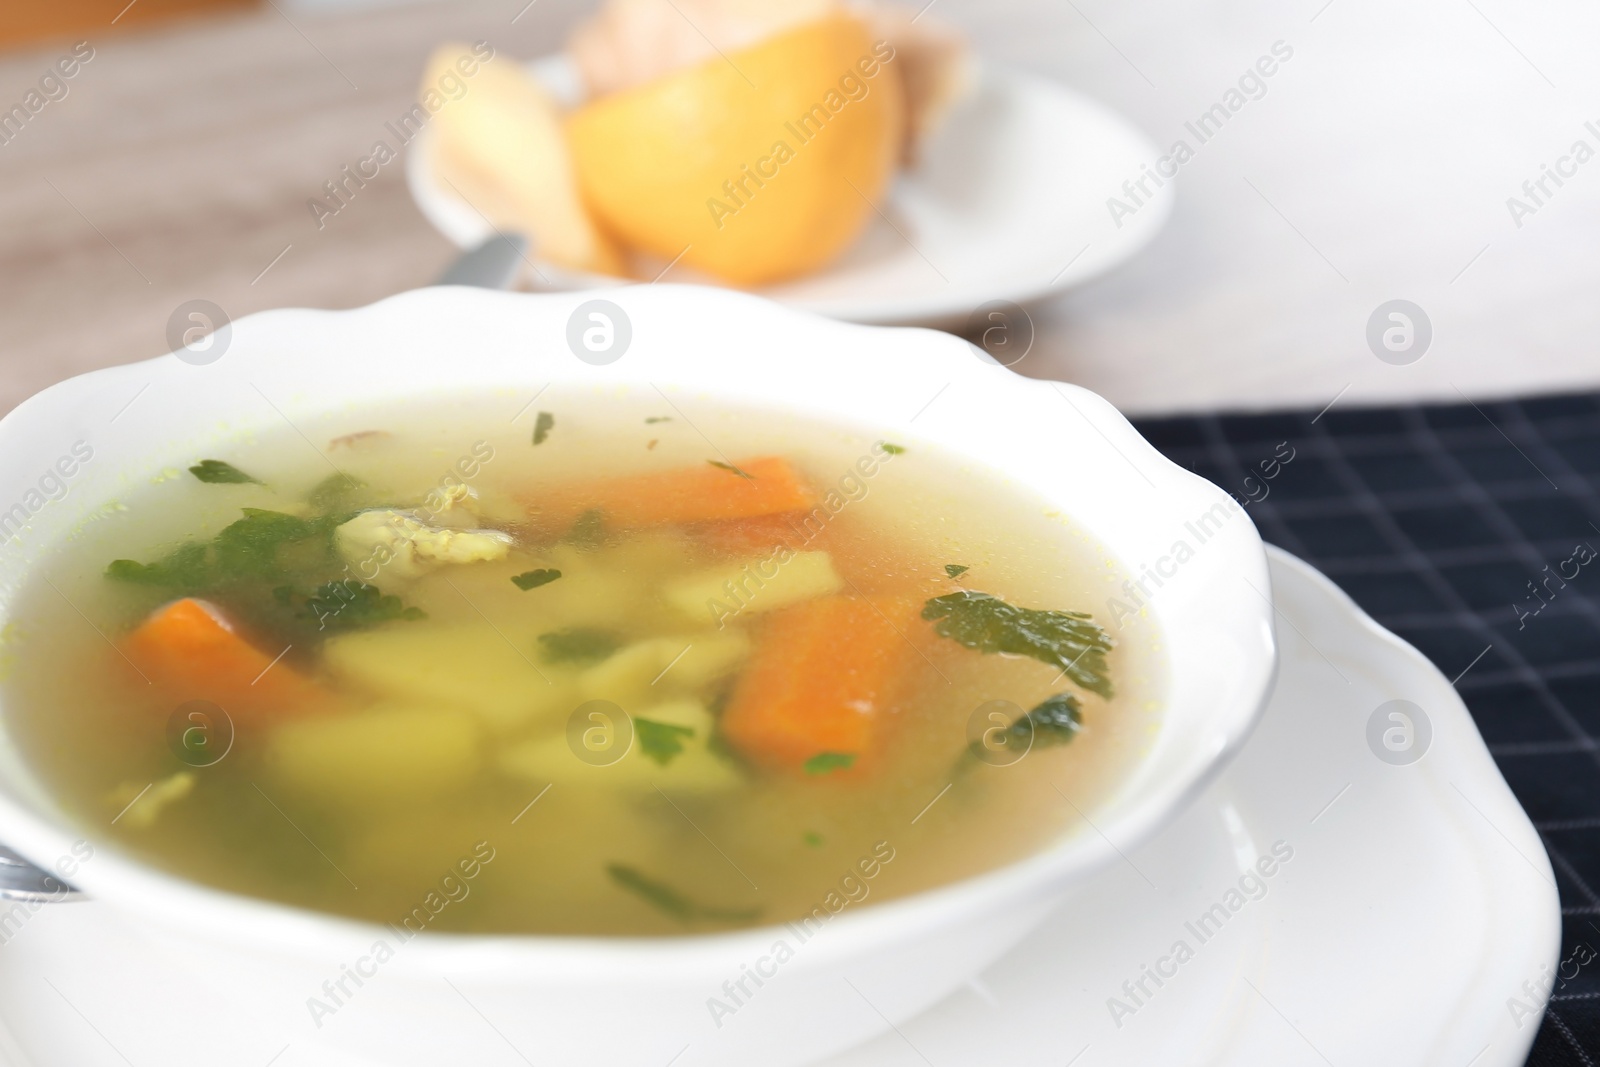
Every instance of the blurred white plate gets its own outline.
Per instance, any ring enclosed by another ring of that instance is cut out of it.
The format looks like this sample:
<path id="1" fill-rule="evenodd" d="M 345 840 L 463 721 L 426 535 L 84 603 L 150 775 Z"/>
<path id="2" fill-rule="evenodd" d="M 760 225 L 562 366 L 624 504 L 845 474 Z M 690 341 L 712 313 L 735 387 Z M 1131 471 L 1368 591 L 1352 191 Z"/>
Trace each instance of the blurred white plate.
<path id="1" fill-rule="evenodd" d="M 988 301 L 1030 302 L 1093 279 L 1133 256 L 1158 233 L 1173 207 L 1170 182 L 1117 226 L 1106 207 L 1109 196 L 1128 197 L 1121 188 L 1160 152 L 1133 124 L 1104 106 L 1059 84 L 1030 75 L 980 68 L 973 89 L 924 148 L 919 166 L 901 174 L 881 212 L 845 255 L 822 273 L 757 291 L 786 304 L 844 320 L 881 324 L 940 324 L 963 320 Z M 429 162 L 430 128 L 410 143 L 407 182 L 420 211 L 446 236 L 464 249 L 480 243 L 493 232 L 485 217 L 434 178 Z M 565 103 L 581 96 L 574 70 L 558 55 L 529 63 L 529 69 Z M 540 262 L 539 270 L 556 288 L 585 288 L 620 283 L 619 279 L 571 272 Z M 718 283 L 680 265 L 668 275 L 673 282 Z"/>

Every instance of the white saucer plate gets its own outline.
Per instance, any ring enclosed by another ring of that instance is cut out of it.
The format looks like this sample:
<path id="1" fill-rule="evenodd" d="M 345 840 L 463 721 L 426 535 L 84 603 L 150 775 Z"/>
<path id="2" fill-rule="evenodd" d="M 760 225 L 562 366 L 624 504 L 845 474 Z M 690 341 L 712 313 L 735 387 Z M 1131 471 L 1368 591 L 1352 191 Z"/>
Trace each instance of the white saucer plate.
<path id="1" fill-rule="evenodd" d="M 1561 915 L 1551 870 L 1536 833 L 1502 779 L 1455 690 L 1422 656 L 1369 619 L 1327 579 L 1286 553 L 1270 551 L 1282 659 L 1276 692 L 1261 724 L 1235 763 L 1178 823 L 1082 888 L 1045 926 L 963 991 L 872 1042 L 828 1061 L 826 1067 L 1225 1065 L 1232 1067 L 1520 1067 L 1532 1042 L 1539 1017 L 1511 1010 L 1557 961 Z M 225 1022 L 238 1008 L 214 1002 L 202 973 L 192 973 L 90 903 L 47 906 L 11 933 L 0 957 L 0 1052 L 13 1067 L 126 1067 L 112 1043 L 139 1035 L 147 1001 L 180 998 L 193 1006 L 194 1029 L 157 1040 L 179 1049 L 206 1042 L 216 1062 L 265 1063 L 257 1053 L 281 1051 L 275 1067 L 356 1067 L 303 1047 L 275 1048 L 270 1034 L 241 1032 Z M 1366 739 L 1373 711 L 1397 698 L 1420 707 L 1432 736 L 1417 761 L 1398 765 L 1378 758 Z M 137 974 L 107 964 L 143 958 Z M 522 1062 L 510 1051 L 487 1067 Z"/>
<path id="2" fill-rule="evenodd" d="M 1133 213 L 1114 220 L 1106 202 L 1113 196 L 1134 207 L 1122 184 L 1139 180 L 1160 152 L 1137 128 L 1116 112 L 1055 82 L 1022 73 L 979 68 L 973 87 L 922 151 L 920 163 L 897 179 L 887 202 L 852 248 L 825 271 L 757 292 L 791 306 L 845 320 L 876 324 L 946 324 L 964 321 L 988 301 L 1028 303 L 1085 283 L 1129 259 L 1153 239 L 1171 214 L 1172 184 L 1157 187 L 1148 178 Z M 429 164 L 430 132 L 426 127 L 407 152 L 407 182 L 420 211 L 444 236 L 466 249 L 493 235 L 485 216 L 436 179 Z M 573 69 L 559 56 L 531 62 L 528 68 L 564 102 L 574 103 L 580 94 Z M 558 288 L 593 288 L 623 281 L 538 263 L 540 274 Z M 714 280 L 677 265 L 668 275 L 671 281 L 716 284 Z"/>

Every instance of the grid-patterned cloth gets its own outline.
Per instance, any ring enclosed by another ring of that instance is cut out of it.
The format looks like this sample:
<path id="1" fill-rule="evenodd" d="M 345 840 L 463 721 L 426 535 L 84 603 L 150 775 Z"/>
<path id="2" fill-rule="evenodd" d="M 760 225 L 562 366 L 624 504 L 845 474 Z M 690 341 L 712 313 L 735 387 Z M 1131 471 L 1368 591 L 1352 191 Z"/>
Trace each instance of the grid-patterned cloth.
<path id="1" fill-rule="evenodd" d="M 1244 500 L 1264 537 L 1320 568 L 1380 622 L 1420 649 L 1456 684 L 1503 773 L 1542 836 L 1556 872 L 1564 916 L 1563 964 L 1529 1063 L 1535 1067 L 1591 1067 L 1600 1062 L 1600 595 L 1600 393 L 1454 406 L 1373 409 L 1145 420 L 1137 428 L 1166 455 Z"/>

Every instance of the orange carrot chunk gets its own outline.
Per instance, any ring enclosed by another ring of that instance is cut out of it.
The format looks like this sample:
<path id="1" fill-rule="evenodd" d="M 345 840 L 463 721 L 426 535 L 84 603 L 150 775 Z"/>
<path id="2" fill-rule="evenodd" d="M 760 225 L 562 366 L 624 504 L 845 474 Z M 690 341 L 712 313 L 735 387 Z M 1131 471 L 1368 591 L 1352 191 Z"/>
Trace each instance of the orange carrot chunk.
<path id="1" fill-rule="evenodd" d="M 744 557 L 769 552 L 778 546 L 821 548 L 823 544 L 813 543 L 821 529 L 819 524 L 807 521 L 807 513 L 796 511 L 698 524 L 692 528 L 692 534 L 703 546 L 721 555 L 732 557 Z"/>
<path id="2" fill-rule="evenodd" d="M 735 750 L 757 765 L 780 770 L 800 770 L 818 756 L 854 757 L 850 764 L 858 769 L 873 762 L 890 733 L 890 705 L 899 692 L 920 626 L 918 604 L 905 598 L 837 596 L 817 599 L 775 613 L 767 622 L 751 663 L 741 675 L 721 722 L 724 735 Z"/>
<path id="3" fill-rule="evenodd" d="M 790 511 L 807 511 L 816 505 L 817 497 L 798 470 L 784 457 L 764 457 L 719 466 L 712 463 L 594 483 L 558 488 L 531 501 L 530 515 L 552 530 L 564 529 L 586 512 L 598 509 L 604 528 L 612 530 L 750 518 Z"/>
<path id="4" fill-rule="evenodd" d="M 167 691 L 174 701 L 205 700 L 218 704 L 231 715 L 293 714 L 306 710 L 326 697 L 318 685 L 246 640 L 212 603 L 187 597 L 159 608 L 133 631 L 124 642 L 124 652 L 149 681 Z"/>

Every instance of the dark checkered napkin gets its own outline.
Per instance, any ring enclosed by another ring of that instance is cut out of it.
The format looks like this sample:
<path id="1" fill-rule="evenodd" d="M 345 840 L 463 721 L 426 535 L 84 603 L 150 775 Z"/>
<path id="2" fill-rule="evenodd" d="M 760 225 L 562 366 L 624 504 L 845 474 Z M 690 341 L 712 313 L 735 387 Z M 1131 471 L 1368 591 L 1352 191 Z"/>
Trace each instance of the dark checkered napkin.
<path id="1" fill-rule="evenodd" d="M 1171 418 L 1138 422 L 1139 431 L 1175 462 L 1215 482 L 1245 504 L 1265 538 L 1322 569 L 1376 619 L 1424 652 L 1460 690 L 1504 775 L 1539 830 L 1555 868 L 1564 916 L 1563 964 L 1529 1063 L 1534 1067 L 1591 1067 L 1600 1060 L 1600 620 L 1600 393 L 1445 406 Z"/>

